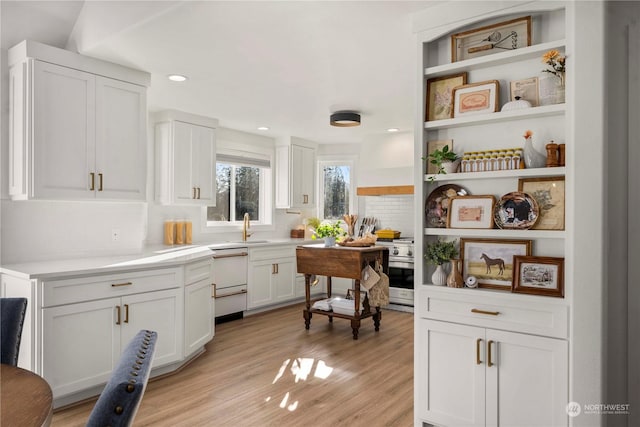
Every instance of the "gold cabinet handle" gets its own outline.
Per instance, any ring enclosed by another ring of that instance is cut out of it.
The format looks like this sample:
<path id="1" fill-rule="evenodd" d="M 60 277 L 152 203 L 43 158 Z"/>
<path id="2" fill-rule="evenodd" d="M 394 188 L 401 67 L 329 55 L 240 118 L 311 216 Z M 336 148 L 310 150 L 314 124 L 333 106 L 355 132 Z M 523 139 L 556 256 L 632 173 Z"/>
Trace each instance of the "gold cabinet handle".
<path id="1" fill-rule="evenodd" d="M 92 191 L 96 190 L 95 189 L 95 173 L 91 172 L 90 174 L 89 172 L 90 180 L 90 186 L 89 190 Z"/>
<path id="2" fill-rule="evenodd" d="M 197 199 L 198 199 L 202 198 L 200 196 L 200 189 L 201 191 L 200 187 L 196 187 L 197 189 Z"/>
<path id="3" fill-rule="evenodd" d="M 192 187 L 192 199 L 196 199 L 196 187 Z"/>
<path id="4" fill-rule="evenodd" d="M 216 299 L 218 299 L 232 296 L 246 294 L 248 290 L 244 290 L 243 288 L 243 290 L 227 294 L 223 295 L 215 296 Z"/>
<path id="5" fill-rule="evenodd" d="M 278 274 L 279 274 L 279 264 L 275 264 L 275 273 Z"/>
<path id="6" fill-rule="evenodd" d="M 308 204 L 308 195 L 304 194 L 306 195 L 303 195 L 303 204 Z"/>
<path id="7" fill-rule="evenodd" d="M 480 357 L 480 350 L 481 344 L 483 340 L 480 338 L 478 338 L 476 342 L 476 364 L 479 365 L 483 362 L 481 360 Z"/>
<path id="8" fill-rule="evenodd" d="M 117 315 L 115 324 L 118 325 L 122 324 L 121 323 L 121 308 L 120 306 L 116 306 L 116 311 Z"/>
<path id="9" fill-rule="evenodd" d="M 213 255 L 212 258 L 215 259 L 228 258 L 235 257 L 239 257 L 248 256 L 248 252 L 241 252 L 237 253 L 231 254 Z"/>
<path id="10" fill-rule="evenodd" d="M 492 361 L 492 344 L 494 344 L 494 341 L 490 340 L 489 340 L 487 344 L 488 353 L 488 357 L 487 366 L 490 367 L 495 365 Z"/>
<path id="11" fill-rule="evenodd" d="M 98 191 L 103 191 L 103 175 L 104 174 L 100 173 L 98 175 L 99 180 L 99 184 Z"/>
<path id="12" fill-rule="evenodd" d="M 132 282 L 122 282 L 124 283 L 119 283 L 111 284 L 111 287 L 116 287 L 129 286 L 133 284 Z"/>
<path id="13" fill-rule="evenodd" d="M 500 314 L 500 312 L 496 311 L 488 311 L 474 308 L 470 310 L 473 313 L 489 315 L 496 316 Z"/>
<path id="14" fill-rule="evenodd" d="M 124 305 L 125 309 L 125 314 L 124 323 L 129 323 L 129 305 L 127 304 Z"/>

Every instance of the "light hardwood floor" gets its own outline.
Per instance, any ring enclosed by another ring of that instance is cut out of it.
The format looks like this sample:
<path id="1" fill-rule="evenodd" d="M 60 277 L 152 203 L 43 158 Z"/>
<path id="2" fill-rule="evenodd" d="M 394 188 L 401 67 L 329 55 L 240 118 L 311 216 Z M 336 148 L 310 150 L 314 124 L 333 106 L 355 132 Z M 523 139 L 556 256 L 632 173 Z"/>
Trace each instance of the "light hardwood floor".
<path id="1" fill-rule="evenodd" d="M 331 324 L 326 316 L 313 315 L 310 331 L 305 330 L 302 310 L 304 305 L 300 304 L 217 325 L 215 339 L 207 345 L 207 351 L 177 374 L 150 382 L 135 420 L 135 426 L 341 426 L 411 426 L 413 422 L 413 317 L 411 313 L 383 310 L 380 332 L 375 332 L 372 318 L 363 320 L 358 340 L 353 341 L 349 320 L 335 318 Z M 54 412 L 52 426 L 83 426 L 95 402 L 91 402 Z"/>

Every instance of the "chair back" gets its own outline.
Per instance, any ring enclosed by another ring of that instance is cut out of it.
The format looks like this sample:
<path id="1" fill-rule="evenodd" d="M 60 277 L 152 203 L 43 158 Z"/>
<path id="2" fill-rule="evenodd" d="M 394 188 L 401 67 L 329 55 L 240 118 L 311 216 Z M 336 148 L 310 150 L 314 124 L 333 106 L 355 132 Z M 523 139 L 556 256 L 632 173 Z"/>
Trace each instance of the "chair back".
<path id="1" fill-rule="evenodd" d="M 22 332 L 27 306 L 27 298 L 0 298 L 0 363 L 17 366 Z"/>
<path id="2" fill-rule="evenodd" d="M 116 368 L 112 373 L 110 379 L 98 399 L 91 413 L 87 423 L 87 427 L 103 427 L 107 426 L 118 427 L 131 425 L 142 399 L 150 374 L 157 338 L 157 332 L 141 330 L 130 342 L 123 352 Z"/>

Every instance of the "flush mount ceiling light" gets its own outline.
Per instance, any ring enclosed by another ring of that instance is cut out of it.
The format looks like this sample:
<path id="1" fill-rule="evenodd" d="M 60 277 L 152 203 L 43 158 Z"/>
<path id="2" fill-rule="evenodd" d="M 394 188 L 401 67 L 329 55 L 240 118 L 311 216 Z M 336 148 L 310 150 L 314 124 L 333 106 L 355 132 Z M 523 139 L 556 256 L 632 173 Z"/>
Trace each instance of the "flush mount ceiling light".
<path id="1" fill-rule="evenodd" d="M 175 82 L 183 82 L 187 80 L 187 77 L 183 75 L 176 74 L 172 74 L 167 76 L 168 79 Z"/>
<path id="2" fill-rule="evenodd" d="M 330 125 L 338 127 L 347 127 L 360 126 L 361 118 L 359 113 L 348 111 L 340 111 L 333 113 L 330 117 Z"/>

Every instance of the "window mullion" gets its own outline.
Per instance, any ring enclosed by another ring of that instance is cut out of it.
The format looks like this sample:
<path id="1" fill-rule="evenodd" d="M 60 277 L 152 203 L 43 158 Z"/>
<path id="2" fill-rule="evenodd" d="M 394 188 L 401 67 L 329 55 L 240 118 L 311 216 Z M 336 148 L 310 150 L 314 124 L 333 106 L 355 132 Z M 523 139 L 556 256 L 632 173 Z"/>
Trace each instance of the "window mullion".
<path id="1" fill-rule="evenodd" d="M 235 210 L 236 204 L 236 166 L 232 165 L 231 169 L 230 188 L 230 222 L 236 222 L 236 208 Z"/>

